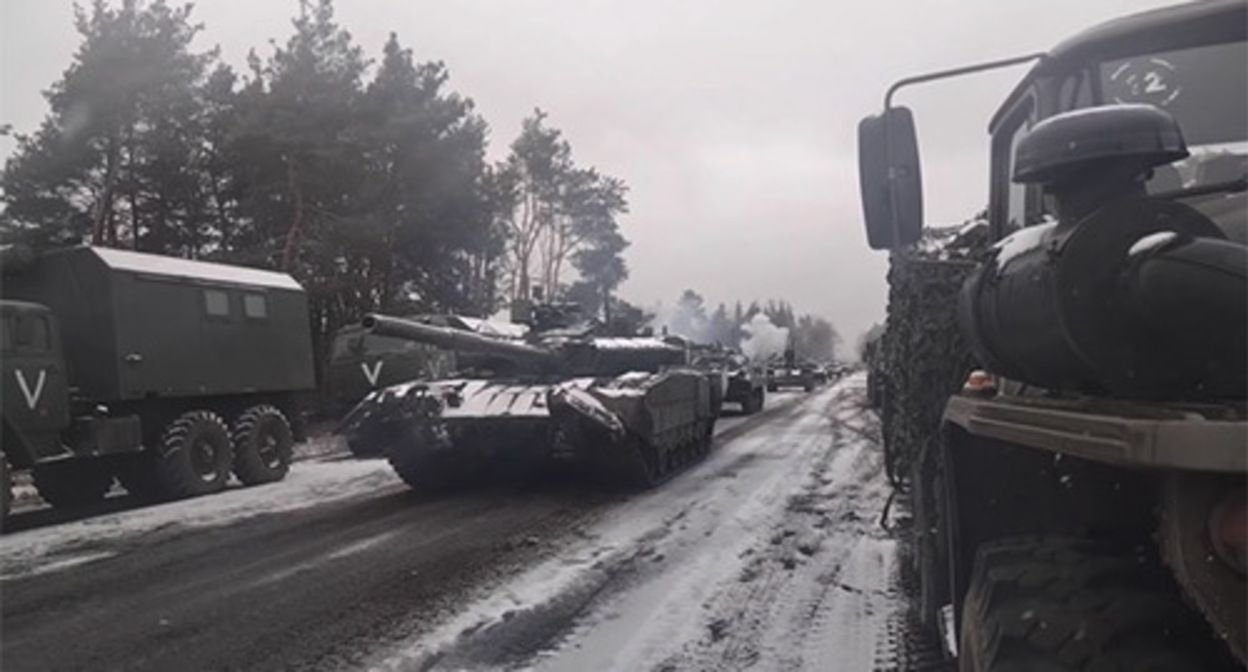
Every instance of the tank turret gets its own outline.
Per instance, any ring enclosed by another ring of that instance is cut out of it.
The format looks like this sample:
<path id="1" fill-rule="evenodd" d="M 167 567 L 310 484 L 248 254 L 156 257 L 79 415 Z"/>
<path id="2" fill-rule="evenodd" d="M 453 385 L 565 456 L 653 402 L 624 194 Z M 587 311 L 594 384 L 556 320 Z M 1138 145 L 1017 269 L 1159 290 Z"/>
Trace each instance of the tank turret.
<path id="1" fill-rule="evenodd" d="M 476 355 L 485 362 L 484 368 L 505 373 L 526 373 L 577 376 L 612 376 L 631 371 L 656 371 L 666 366 L 684 365 L 688 359 L 685 349 L 659 338 L 647 337 L 594 337 L 590 325 L 565 327 L 561 320 L 556 327 L 531 333 L 527 342 L 522 342 L 487 336 L 457 329 L 434 326 L 394 317 L 372 314 L 364 317 L 363 326 L 371 333 L 429 344 L 459 353 Z"/>

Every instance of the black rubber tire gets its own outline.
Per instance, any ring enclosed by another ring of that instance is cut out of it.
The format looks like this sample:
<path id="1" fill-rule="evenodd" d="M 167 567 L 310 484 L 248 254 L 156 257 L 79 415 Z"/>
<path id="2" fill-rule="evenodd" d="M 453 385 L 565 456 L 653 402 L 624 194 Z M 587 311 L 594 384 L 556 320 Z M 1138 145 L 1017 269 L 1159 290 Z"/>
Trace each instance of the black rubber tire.
<path id="1" fill-rule="evenodd" d="M 101 502 L 113 485 L 115 477 L 115 470 L 111 465 L 92 459 L 78 459 L 36 465 L 32 470 L 32 478 L 41 498 L 54 507 L 59 508 L 92 505 Z"/>
<path id="2" fill-rule="evenodd" d="M 168 425 L 162 435 L 157 452 L 153 455 L 155 480 L 162 498 L 177 499 L 214 493 L 225 489 L 233 464 L 233 452 L 229 432 L 224 422 L 217 414 L 203 410 L 186 412 Z"/>
<path id="3" fill-rule="evenodd" d="M 1238 668 L 1198 613 L 1186 606 L 1166 571 L 1156 562 L 1134 553 L 1114 552 L 1082 540 L 1025 538 L 995 542 L 979 547 L 963 611 L 959 647 L 960 672 L 1052 671 L 1195 672 Z"/>
<path id="4" fill-rule="evenodd" d="M 12 487 L 12 473 L 6 457 L 0 452 L 0 533 L 6 529 L 8 516 L 11 509 L 13 496 Z"/>
<path id="5" fill-rule="evenodd" d="M 246 410 L 235 420 L 232 433 L 233 459 L 233 472 L 244 485 L 254 485 L 279 481 L 285 477 L 291 464 L 293 449 L 293 434 L 289 422 L 280 410 L 270 405 L 257 405 Z"/>

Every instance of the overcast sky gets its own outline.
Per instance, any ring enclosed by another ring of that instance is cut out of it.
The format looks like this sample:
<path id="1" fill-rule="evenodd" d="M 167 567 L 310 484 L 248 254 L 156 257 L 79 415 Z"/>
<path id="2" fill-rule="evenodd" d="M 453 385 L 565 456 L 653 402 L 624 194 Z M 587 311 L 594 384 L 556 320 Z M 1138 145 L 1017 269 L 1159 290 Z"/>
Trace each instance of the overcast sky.
<path id="1" fill-rule="evenodd" d="M 501 156 L 527 114 L 540 105 L 571 142 L 577 162 L 622 178 L 630 185 L 632 211 L 621 224 L 632 245 L 626 254 L 631 274 L 620 294 L 640 304 L 669 303 L 686 287 L 699 291 L 711 302 L 776 296 L 831 319 L 849 342 L 884 315 L 886 259 L 866 248 L 857 189 L 855 128 L 860 117 L 878 111 L 885 89 L 896 79 L 921 72 L 1047 49 L 1073 32 L 1114 16 L 1172 3 L 1155 0 L 884 0 L 869 2 L 771 0 L 337 0 L 338 19 L 374 58 L 391 30 L 422 60 L 443 60 L 450 69 L 452 88 L 474 99 L 492 129 L 492 155 Z M 986 120 L 1023 71 L 1018 69 L 911 89 L 898 99 L 916 110 L 923 150 L 928 224 L 957 223 L 986 204 Z M 41 92 L 62 73 L 79 41 L 72 25 L 72 3 L 56 0 L 0 0 L 0 121 L 26 133 L 47 113 Z M 224 59 L 239 67 L 252 46 L 267 56 L 269 39 L 286 40 L 297 0 L 199 0 L 194 16 L 206 26 L 199 45 L 220 45 Z M 7 158 L 13 144 L 3 142 L 0 155 Z"/>

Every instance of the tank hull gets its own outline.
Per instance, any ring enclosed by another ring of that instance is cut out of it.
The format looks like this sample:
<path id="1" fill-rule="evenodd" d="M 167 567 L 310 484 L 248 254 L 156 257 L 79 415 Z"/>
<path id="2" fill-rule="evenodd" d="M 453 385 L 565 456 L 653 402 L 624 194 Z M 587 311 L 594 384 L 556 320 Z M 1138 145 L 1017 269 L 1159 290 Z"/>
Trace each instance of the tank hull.
<path id="1" fill-rule="evenodd" d="M 413 489 L 430 494 L 468 485 L 484 471 L 554 460 L 569 460 L 588 465 L 611 479 L 642 486 L 653 485 L 708 452 L 714 419 L 713 394 L 703 372 L 675 368 L 657 373 L 631 373 L 609 378 L 569 378 L 452 379 L 396 385 L 371 394 L 348 416 L 340 430 L 353 445 L 365 446 L 386 456 L 399 474 Z"/>

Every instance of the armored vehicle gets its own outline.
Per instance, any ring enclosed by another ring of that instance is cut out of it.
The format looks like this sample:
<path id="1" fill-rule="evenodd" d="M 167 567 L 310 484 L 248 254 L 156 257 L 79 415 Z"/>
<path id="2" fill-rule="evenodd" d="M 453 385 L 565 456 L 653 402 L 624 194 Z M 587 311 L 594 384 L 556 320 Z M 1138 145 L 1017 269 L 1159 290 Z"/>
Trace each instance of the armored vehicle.
<path id="1" fill-rule="evenodd" d="M 144 497 L 165 499 L 201 495 L 223 489 L 232 471 L 245 485 L 282 479 L 288 469 L 293 442 L 300 437 L 299 395 L 313 389 L 312 350 L 306 297 L 299 284 L 285 274 L 103 248 L 75 247 L 38 255 L 23 247 L 5 247 L 0 255 L 3 272 L 2 329 L 4 500 L 8 504 L 9 468 L 30 469 L 41 497 L 54 506 L 90 503 L 102 499 L 118 476 L 127 489 Z"/>
<path id="2" fill-rule="evenodd" d="M 912 432 L 908 443 L 891 447 L 910 456 L 903 479 L 913 511 L 914 548 L 925 622 L 943 631 L 945 647 L 963 670 L 1238 669 L 1245 660 L 1248 536 L 1246 375 L 1248 350 L 1248 173 L 1248 3 L 1218 0 L 1190 3 L 1119 19 L 1082 33 L 1046 53 L 902 79 L 885 96 L 885 111 L 859 126 L 861 188 L 869 244 L 905 257 L 922 231 L 921 175 L 912 112 L 891 102 L 903 86 L 992 68 L 1035 62 L 992 119 L 987 244 L 967 273 L 958 300 L 962 335 L 980 366 L 946 402 L 937 422 Z M 888 412 L 899 398 L 925 393 L 917 379 L 912 387 L 890 386 L 883 400 L 885 424 L 918 417 Z M 889 332 L 907 317 L 890 309 Z"/>
<path id="3" fill-rule="evenodd" d="M 800 387 L 807 392 L 813 391 L 818 381 L 815 366 L 808 362 L 799 361 L 791 344 L 780 358 L 774 359 L 769 365 L 767 371 L 767 390 L 773 392 L 785 387 Z"/>
<path id="4" fill-rule="evenodd" d="M 573 323 L 568 310 L 539 307 L 533 319 L 534 330 L 524 342 L 515 342 L 378 315 L 367 316 L 363 324 L 371 333 L 430 344 L 470 356 L 473 365 L 452 378 L 395 385 L 370 394 L 344 421 L 342 431 L 350 441 L 376 445 L 387 457 L 399 476 L 419 493 L 438 493 L 470 483 L 479 472 L 550 459 L 573 459 L 596 467 L 616 478 L 643 485 L 652 485 L 709 452 L 714 422 L 712 391 L 704 373 L 686 366 L 686 350 L 657 338 L 594 338 L 591 326 Z"/>
<path id="5" fill-rule="evenodd" d="M 765 404 L 767 378 L 765 370 L 741 353 L 725 349 L 703 352 L 694 362 L 695 366 L 707 367 L 722 372 L 724 389 L 722 401 L 739 405 L 741 413 L 750 415 L 762 410 Z"/>

